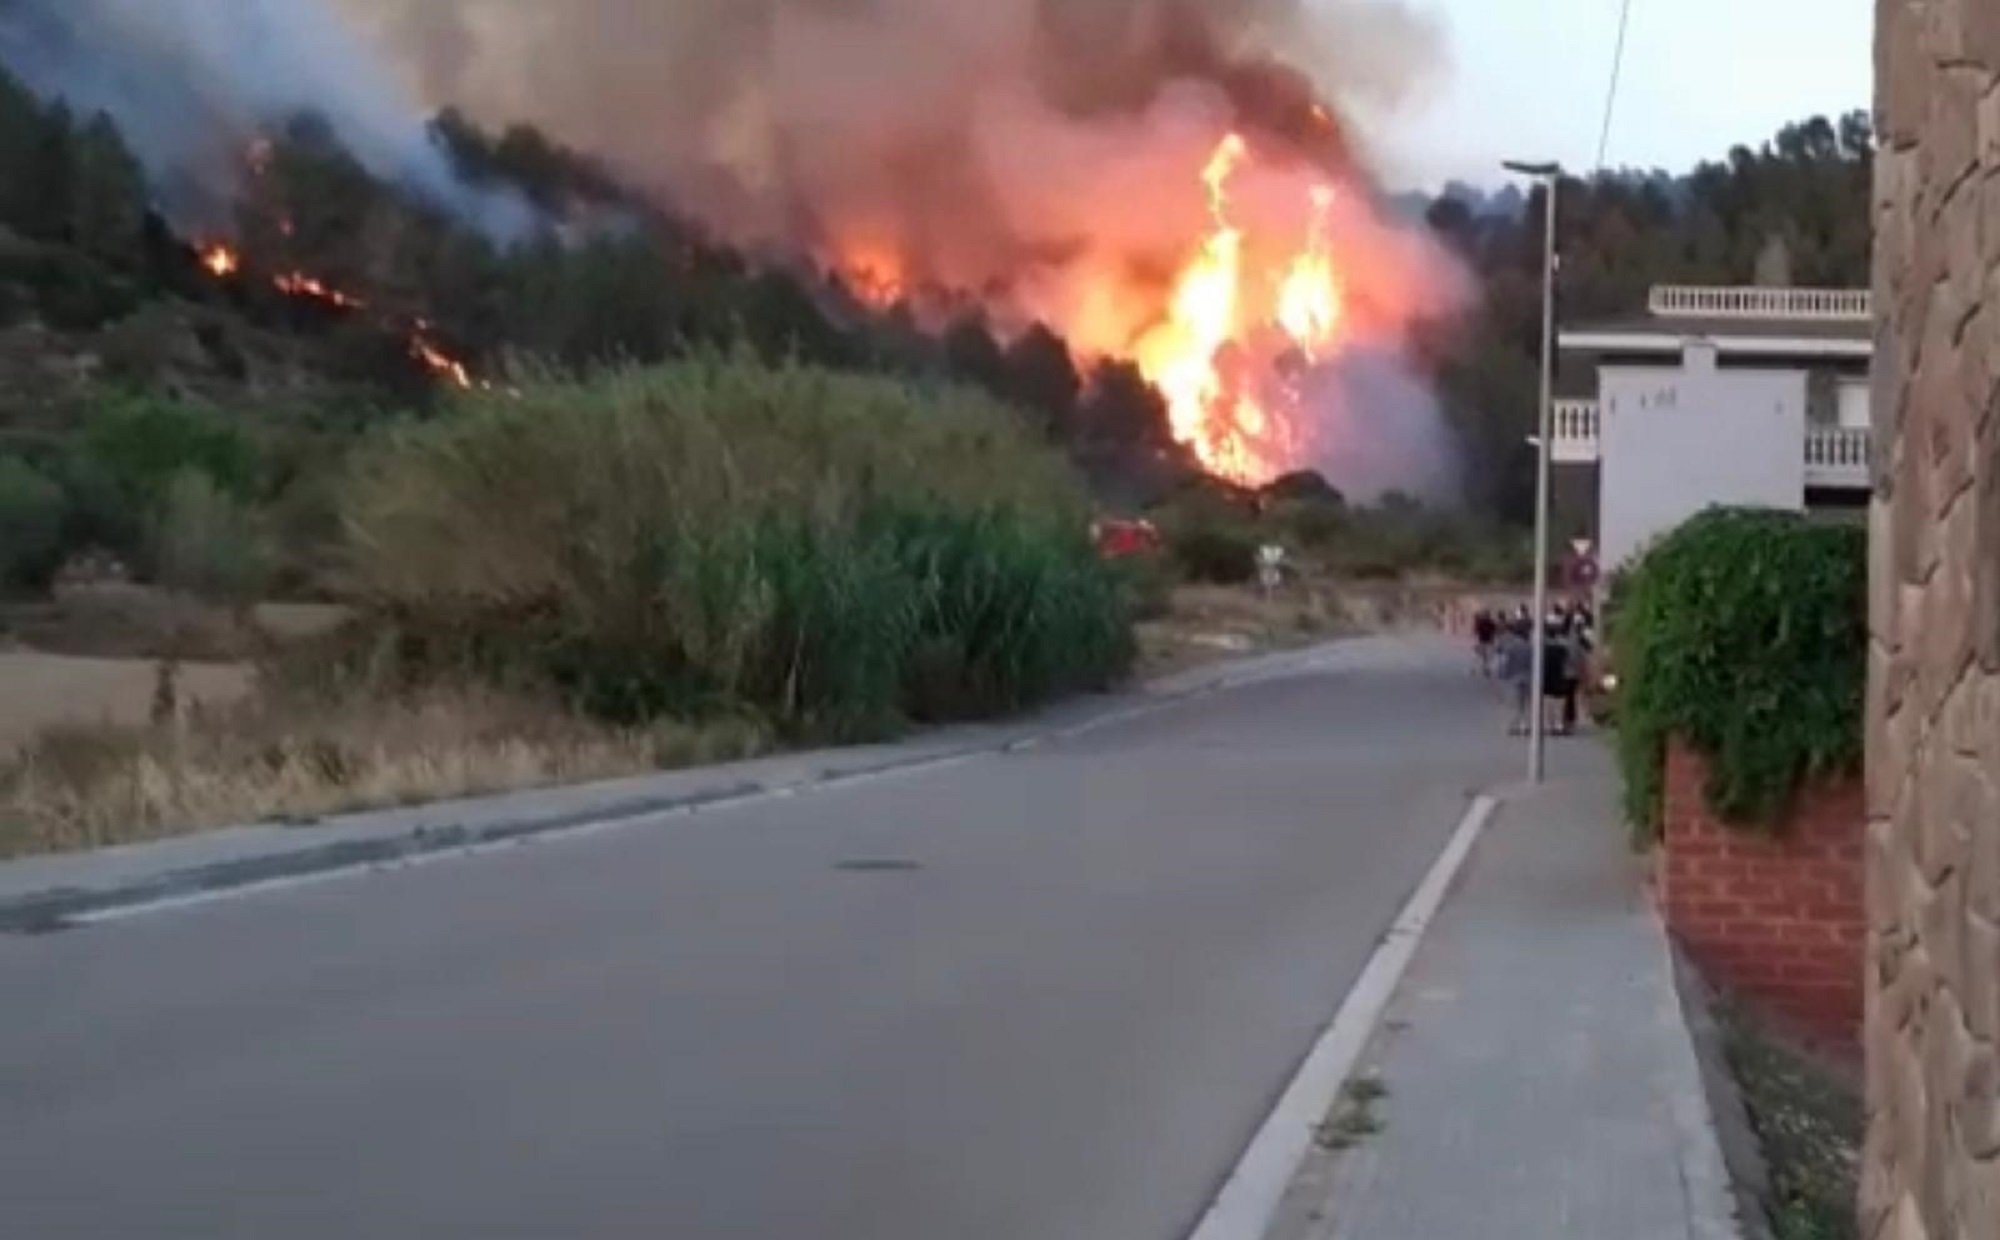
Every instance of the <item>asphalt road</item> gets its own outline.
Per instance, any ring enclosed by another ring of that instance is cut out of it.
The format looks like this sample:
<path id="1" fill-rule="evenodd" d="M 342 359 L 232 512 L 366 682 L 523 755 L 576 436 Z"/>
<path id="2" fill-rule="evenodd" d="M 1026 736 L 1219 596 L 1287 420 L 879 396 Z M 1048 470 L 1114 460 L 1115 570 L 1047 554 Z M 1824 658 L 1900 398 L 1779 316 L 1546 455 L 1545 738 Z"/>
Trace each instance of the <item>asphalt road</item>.
<path id="1" fill-rule="evenodd" d="M 0 943 L 0 1233 L 13 1238 L 773 1237 L 854 1240 L 1168 1240 L 1185 1234 L 1479 787 L 1514 774 L 1500 710 L 1455 649 L 1377 641 L 1344 648 L 1333 669 L 1235 689 L 1044 747 L 663 820 Z"/>

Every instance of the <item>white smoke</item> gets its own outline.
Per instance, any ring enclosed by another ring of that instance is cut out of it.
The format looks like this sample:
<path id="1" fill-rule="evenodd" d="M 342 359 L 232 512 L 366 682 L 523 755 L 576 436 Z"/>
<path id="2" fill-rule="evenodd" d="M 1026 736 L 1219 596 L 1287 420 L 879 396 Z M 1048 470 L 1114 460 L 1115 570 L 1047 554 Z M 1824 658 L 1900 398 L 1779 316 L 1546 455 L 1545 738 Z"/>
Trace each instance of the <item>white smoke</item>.
<path id="1" fill-rule="evenodd" d="M 340 15 L 319 0 L 13 0 L 0 6 L 0 62 L 40 95 L 61 99 L 80 114 L 106 113 L 116 121 L 166 199 L 165 206 L 183 213 L 214 214 L 225 203 L 240 172 L 244 147 L 261 132 L 306 111 L 319 115 L 367 171 L 504 239 L 529 228 L 534 211 L 517 195 L 467 186 L 431 139 L 419 104 Z"/>

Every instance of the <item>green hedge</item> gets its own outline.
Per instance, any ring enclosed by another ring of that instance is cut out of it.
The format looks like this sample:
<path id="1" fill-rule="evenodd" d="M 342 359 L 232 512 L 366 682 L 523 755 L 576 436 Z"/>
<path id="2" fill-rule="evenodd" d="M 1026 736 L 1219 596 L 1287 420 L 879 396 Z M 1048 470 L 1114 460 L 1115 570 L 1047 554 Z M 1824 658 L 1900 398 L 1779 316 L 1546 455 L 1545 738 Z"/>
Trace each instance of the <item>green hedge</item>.
<path id="1" fill-rule="evenodd" d="M 1801 784 L 1818 775 L 1855 772 L 1860 767 L 1866 655 L 1866 539 L 1858 527 L 1817 524 L 1795 513 L 1715 508 L 1683 524 L 1648 552 L 1624 584 L 1612 625 L 1621 686 L 1618 752 L 1629 819 L 1641 832 L 1655 833 L 1661 820 L 1665 745 L 1677 735 L 1709 759 L 1708 804 L 1727 822 L 1768 829 L 1782 822 Z"/>

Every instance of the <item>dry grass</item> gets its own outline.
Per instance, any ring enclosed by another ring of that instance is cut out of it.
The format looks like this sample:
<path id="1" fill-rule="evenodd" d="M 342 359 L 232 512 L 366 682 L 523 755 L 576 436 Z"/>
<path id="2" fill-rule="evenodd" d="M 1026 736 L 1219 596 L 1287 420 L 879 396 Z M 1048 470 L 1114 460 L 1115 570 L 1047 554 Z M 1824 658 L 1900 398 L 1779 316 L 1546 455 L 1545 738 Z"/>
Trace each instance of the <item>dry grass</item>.
<path id="1" fill-rule="evenodd" d="M 44 732 L 0 768 L 0 856 L 74 850 L 169 836 L 207 827 L 261 821 L 306 821 L 331 813 L 611 777 L 753 756 L 770 748 L 769 733 L 760 725 L 732 720 L 701 724 L 666 722 L 632 730 L 592 724 L 546 701 L 481 689 L 431 689 L 398 699 L 313 704 L 262 694 L 230 708 L 196 707 L 174 724 L 62 726 Z"/>
<path id="2" fill-rule="evenodd" d="M 1161 675 L 1233 657 L 1306 645 L 1345 632 L 1347 627 L 1324 593 L 1309 584 L 1290 583 L 1268 598 L 1255 588 L 1189 584 L 1174 588 L 1167 616 L 1138 624 L 1141 671 L 1147 675 Z"/>
<path id="3" fill-rule="evenodd" d="M 108 724 L 134 726 L 145 723 L 150 716 L 158 675 L 158 663 L 149 659 L 87 658 L 23 651 L 0 651 L 0 734 L 0 758 L 49 728 Z M 251 687 L 252 673 L 246 664 L 182 664 L 177 683 L 182 700 L 214 706 L 239 700 Z"/>

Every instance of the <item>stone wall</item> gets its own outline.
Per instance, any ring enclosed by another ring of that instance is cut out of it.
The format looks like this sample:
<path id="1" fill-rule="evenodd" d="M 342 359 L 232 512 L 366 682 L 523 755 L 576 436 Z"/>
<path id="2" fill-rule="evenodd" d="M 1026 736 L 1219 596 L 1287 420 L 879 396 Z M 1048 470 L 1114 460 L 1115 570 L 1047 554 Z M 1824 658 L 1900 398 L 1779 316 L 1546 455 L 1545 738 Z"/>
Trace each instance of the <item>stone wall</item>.
<path id="1" fill-rule="evenodd" d="M 1868 885 L 1870 926 L 1866 1035 L 1870 1119 L 1862 1200 L 1864 1235 L 1900 1240 L 2000 1239 L 2000 699 L 2000 263 L 2000 0 L 1878 0 L 1877 310 L 1880 323 L 1875 363 L 1876 489 L 1872 518 Z"/>
<path id="2" fill-rule="evenodd" d="M 1846 1057 L 1852 1056 L 1860 1040 L 1863 1008 L 1863 959 L 1866 919 L 1863 892 L 1863 795 L 1858 779 L 1819 785 L 1804 790 L 1787 822 L 1771 833 L 1747 830 L 1721 823 L 1706 805 L 1707 764 L 1700 755 L 1676 744 L 1667 753 L 1659 872 L 1661 899 L 1668 926 L 1705 976 L 1778 1016 L 1799 1033 Z"/>

